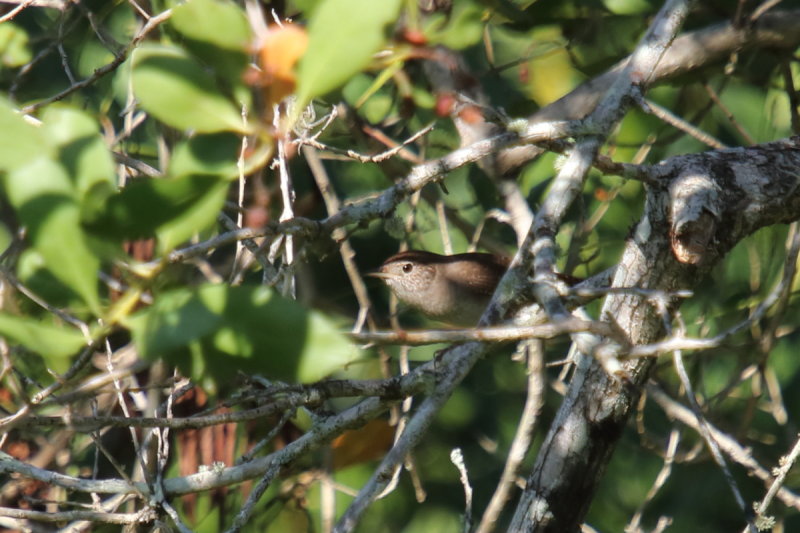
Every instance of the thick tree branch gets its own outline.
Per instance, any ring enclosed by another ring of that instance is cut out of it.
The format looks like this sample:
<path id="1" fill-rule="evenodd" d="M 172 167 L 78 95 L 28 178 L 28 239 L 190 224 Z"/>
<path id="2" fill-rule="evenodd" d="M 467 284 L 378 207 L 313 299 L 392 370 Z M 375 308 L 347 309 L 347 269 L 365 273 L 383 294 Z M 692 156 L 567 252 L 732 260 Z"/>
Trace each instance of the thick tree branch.
<path id="1" fill-rule="evenodd" d="M 692 289 L 707 272 L 739 241 L 761 227 L 800 219 L 800 179 L 796 169 L 800 167 L 800 136 L 790 139 L 748 148 L 727 150 L 674 158 L 663 162 L 662 186 L 649 188 L 645 211 L 626 247 L 613 284 L 671 291 Z M 630 382 L 611 378 L 591 357 L 583 357 L 564 402 L 540 451 L 526 490 L 520 502 L 514 524 L 521 531 L 570 531 L 576 529 L 596 487 L 653 364 L 652 359 L 623 363 Z M 653 343 L 663 333 L 663 317 L 646 298 L 633 294 L 610 294 L 603 307 L 602 316 L 613 319 L 633 344 Z M 703 232 L 704 250 L 687 261 L 675 244 L 674 232 L 694 216 L 700 217 L 704 213 L 711 213 L 715 223 L 713 232 Z M 692 189 L 697 195 L 685 195 L 672 186 L 685 180 L 689 176 L 707 185 Z M 669 303 L 675 307 L 679 302 L 673 298 Z"/>

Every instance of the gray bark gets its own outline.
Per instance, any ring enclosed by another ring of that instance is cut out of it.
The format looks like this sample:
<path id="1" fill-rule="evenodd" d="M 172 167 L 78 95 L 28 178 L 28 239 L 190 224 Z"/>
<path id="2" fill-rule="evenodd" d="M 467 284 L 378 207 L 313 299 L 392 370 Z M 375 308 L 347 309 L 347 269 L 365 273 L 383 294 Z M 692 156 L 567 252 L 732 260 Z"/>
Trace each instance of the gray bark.
<path id="1" fill-rule="evenodd" d="M 702 278 L 740 241 L 761 227 L 800 220 L 800 136 L 757 146 L 675 157 L 654 168 L 657 185 L 649 187 L 645 211 L 626 247 L 613 281 L 613 287 L 636 287 L 672 291 L 695 288 Z M 653 365 L 654 359 L 641 359 L 623 363 L 629 378 L 611 377 L 590 355 L 582 355 L 565 399 L 539 452 L 509 531 L 556 532 L 577 531 L 590 504 L 595 490 Z M 632 294 L 611 294 L 603 306 L 603 318 L 613 319 L 633 344 L 651 343 L 664 333 L 664 318 L 644 296 Z"/>

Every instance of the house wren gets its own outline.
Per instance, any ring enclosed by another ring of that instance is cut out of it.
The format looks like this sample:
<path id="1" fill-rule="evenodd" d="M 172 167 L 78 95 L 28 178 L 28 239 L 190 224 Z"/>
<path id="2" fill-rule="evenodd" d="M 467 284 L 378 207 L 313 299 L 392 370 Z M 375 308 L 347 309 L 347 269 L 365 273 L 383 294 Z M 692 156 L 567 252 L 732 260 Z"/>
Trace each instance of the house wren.
<path id="1" fill-rule="evenodd" d="M 463 326 L 476 326 L 500 279 L 508 267 L 510 261 L 497 255 L 484 253 L 466 253 L 447 256 L 424 251 L 407 251 L 392 256 L 385 261 L 378 271 L 367 275 L 380 278 L 385 282 L 400 301 L 418 310 L 428 317 L 454 325 Z"/>

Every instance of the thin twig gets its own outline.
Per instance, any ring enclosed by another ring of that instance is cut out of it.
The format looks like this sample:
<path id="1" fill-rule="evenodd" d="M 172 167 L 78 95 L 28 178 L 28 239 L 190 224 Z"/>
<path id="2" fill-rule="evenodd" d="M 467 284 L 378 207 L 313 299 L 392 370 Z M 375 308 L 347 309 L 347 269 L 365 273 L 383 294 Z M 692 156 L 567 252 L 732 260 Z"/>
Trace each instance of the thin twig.
<path id="1" fill-rule="evenodd" d="M 714 103 L 722 112 L 728 121 L 740 134 L 748 145 L 755 145 L 756 141 L 739 123 L 734 114 L 722 101 L 717 93 L 710 84 L 706 82 L 703 86 L 709 96 Z"/>
<path id="2" fill-rule="evenodd" d="M 678 117 L 667 109 L 649 100 L 643 100 L 640 104 L 643 110 L 652 114 L 668 124 L 685 133 L 706 145 L 714 149 L 723 149 L 728 148 L 722 142 L 688 122 Z"/>
<path id="3" fill-rule="evenodd" d="M 370 479 L 363 487 L 339 521 L 334 529 L 334 533 L 344 533 L 354 529 L 361 515 L 375 498 L 383 491 L 397 466 L 402 463 L 408 454 L 421 440 L 435 416 L 450 397 L 452 392 L 487 350 L 482 344 L 471 343 L 454 347 L 440 357 L 443 369 L 435 390 L 421 403 L 408 423 L 405 431 L 385 456 L 381 463 L 374 471 Z"/>
<path id="4" fill-rule="evenodd" d="M 294 219 L 294 212 L 295 192 L 288 165 L 287 150 L 288 139 L 284 135 L 277 140 L 277 156 L 273 163 L 273 167 L 277 167 L 278 171 L 282 203 L 282 210 L 278 222 L 284 222 Z M 282 240 L 273 241 L 269 256 L 272 261 L 277 255 L 277 247 L 282 244 L 283 250 L 283 283 L 280 289 L 283 295 L 292 299 L 296 299 L 296 279 L 293 271 L 296 253 L 294 235 L 284 235 Z M 279 106 L 275 104 L 273 125 L 276 131 L 280 131 L 280 122 L 282 115 Z M 270 281 L 265 270 L 264 277 L 265 284 Z"/>
<path id="5" fill-rule="evenodd" d="M 4 268 L 0 268 L 0 278 L 24 295 L 33 302 L 51 314 L 57 317 L 81 331 L 87 341 L 91 341 L 91 332 L 89 326 L 84 322 L 64 311 L 63 310 L 51 305 L 43 298 L 39 296 L 19 281 L 14 274 Z"/>
<path id="6" fill-rule="evenodd" d="M 678 445 L 680 441 L 680 431 L 673 428 L 670 433 L 664 456 L 664 461 L 662 467 L 653 483 L 644 500 L 625 529 L 625 533 L 641 532 L 640 524 L 646 505 L 651 502 L 665 484 L 671 473 Z"/>
<path id="7" fill-rule="evenodd" d="M 501 326 L 465 329 L 409 331 L 402 330 L 396 331 L 379 331 L 366 333 L 350 334 L 354 340 L 364 343 L 418 345 L 479 341 L 480 342 L 509 342 L 532 338 L 550 339 L 567 333 L 584 332 L 593 332 L 603 336 L 617 340 L 621 343 L 626 342 L 613 327 L 606 323 L 595 321 L 578 319 L 571 316 L 563 319 L 544 324 L 532 326 Z"/>
<path id="8" fill-rule="evenodd" d="M 510 498 L 511 490 L 515 483 L 521 466 L 532 444 L 534 429 L 544 402 L 545 385 L 544 376 L 544 355 L 543 344 L 538 339 L 523 343 L 523 348 L 526 354 L 528 379 L 526 401 L 507 458 L 501 477 L 477 528 L 475 533 L 491 533 L 495 528 L 501 513 Z"/>
<path id="9" fill-rule="evenodd" d="M 775 477 L 763 499 L 755 507 L 755 511 L 757 516 L 757 520 L 762 520 L 766 519 L 765 514 L 770 504 L 783 485 L 786 478 L 800 455 L 800 436 L 799 436 L 790 452 L 779 460 L 779 466 L 775 471 Z"/>
<path id="10" fill-rule="evenodd" d="M 27 106 L 22 109 L 22 114 L 29 114 L 34 112 L 44 106 L 57 101 L 61 100 L 72 93 L 91 85 L 103 76 L 115 70 L 123 63 L 134 48 L 153 30 L 172 16 L 172 9 L 168 9 L 157 15 L 151 17 L 131 41 L 123 50 L 116 54 L 115 58 L 109 63 L 95 70 L 91 76 L 75 83 L 66 89 L 54 95 Z"/>
<path id="11" fill-rule="evenodd" d="M 131 418 L 126 399 L 123 394 L 121 384 L 115 373 L 112 355 L 112 350 L 110 342 L 106 339 L 104 343 L 106 354 L 106 368 L 110 377 L 113 381 L 114 389 L 116 393 L 117 402 L 121 409 L 125 417 Z M 143 456 L 137 432 L 132 426 L 129 430 L 131 436 L 131 440 L 134 448 L 135 456 L 143 462 L 140 466 L 143 472 L 146 470 L 143 460 Z"/>
<path id="12" fill-rule="evenodd" d="M 18 14 L 23 10 L 28 7 L 36 3 L 36 0 L 24 0 L 16 7 L 4 15 L 0 17 L 0 23 L 12 20 Z"/>
<path id="13" fill-rule="evenodd" d="M 329 380 L 309 385 L 288 386 L 274 391 L 260 400 L 261 405 L 255 408 L 212 415 L 168 418 L 160 417 L 149 417 L 129 418 L 122 416 L 71 416 L 67 418 L 59 416 L 32 416 L 28 419 L 6 421 L 17 415 L 0 420 L 0 429 L 13 422 L 15 427 L 68 427 L 82 431 L 90 431 L 106 427 L 136 427 L 143 428 L 166 427 L 174 429 L 193 429 L 228 423 L 239 422 L 274 416 L 299 406 L 318 406 L 328 399 L 335 398 L 377 397 L 388 400 L 402 399 L 426 391 L 430 384 L 432 363 L 417 367 L 407 375 L 378 380 Z"/>
<path id="14" fill-rule="evenodd" d="M 795 135 L 800 135 L 800 96 L 799 96 L 794 83 L 790 60 L 785 60 L 781 62 L 781 73 L 784 80 L 785 90 L 787 94 L 789 102 L 792 130 Z"/>
<path id="15" fill-rule="evenodd" d="M 469 533 L 472 529 L 472 517 L 473 495 L 473 491 L 469 481 L 468 473 L 461 448 L 454 448 L 450 454 L 451 462 L 455 465 L 459 472 L 459 478 L 463 488 L 465 497 L 465 510 L 463 520 L 463 529 L 464 533 Z"/>
<path id="16" fill-rule="evenodd" d="M 53 383 L 36 394 L 22 407 L 15 413 L 0 419 L 0 430 L 5 431 L 9 431 L 21 423 L 25 418 L 29 416 L 33 408 L 41 403 L 60 389 L 78 375 L 91 360 L 95 350 L 94 345 L 90 345 L 84 349 L 66 372 L 58 377 Z"/>
<path id="17" fill-rule="evenodd" d="M 300 137 L 292 141 L 296 144 L 310 146 L 319 150 L 339 154 L 363 163 L 375 163 L 382 162 L 396 155 L 408 145 L 430 132 L 434 127 L 433 123 L 423 128 L 401 143 L 390 149 L 376 155 L 366 156 L 349 149 L 345 150 L 326 145 L 316 140 L 317 135 L 310 137 Z"/>
<path id="18" fill-rule="evenodd" d="M 66 511 L 50 511 L 46 512 L 15 508 L 1 507 L 0 516 L 10 517 L 50 523 L 66 522 L 79 520 L 97 523 L 122 524 L 144 524 L 150 522 L 156 518 L 156 513 L 152 508 L 146 507 L 136 513 L 112 513 L 80 510 Z"/>
<path id="19" fill-rule="evenodd" d="M 781 0 L 765 0 L 753 11 L 749 18 L 751 22 L 754 22 L 769 10 L 781 2 Z"/>
<path id="20" fill-rule="evenodd" d="M 250 461 L 274 439 L 286 424 L 295 414 L 295 409 L 288 408 L 283 414 L 277 423 L 270 430 L 266 436 L 257 443 L 247 452 L 240 457 L 235 463 L 236 465 L 243 464 Z"/>
<path id="21" fill-rule="evenodd" d="M 720 449 L 719 445 L 710 431 L 710 426 L 697 402 L 692 385 L 683 363 L 681 350 L 674 350 L 673 355 L 673 363 L 681 383 L 685 391 L 687 400 L 698 421 L 698 428 L 714 459 L 722 471 L 725 479 L 747 523 L 750 533 L 757 533 L 757 529 L 752 520 L 752 511 L 748 507 Z"/>
<path id="22" fill-rule="evenodd" d="M 353 333 L 358 333 L 366 320 L 370 331 L 374 331 L 377 326 L 370 311 L 372 304 L 360 272 L 355 262 L 356 252 L 342 228 L 337 228 L 332 236 L 339 244 L 342 261 L 360 308 L 359 319 L 354 326 Z M 341 204 L 334 190 L 324 166 L 315 149 L 309 146 L 303 146 L 302 152 L 310 169 L 325 204 L 329 216 L 341 210 Z"/>
<path id="23" fill-rule="evenodd" d="M 238 533 L 247 523 L 255 510 L 255 506 L 269 487 L 274 479 L 280 471 L 281 465 L 277 463 L 272 465 L 264 474 L 259 482 L 249 495 L 245 503 L 237 514 L 230 528 L 229 527 L 224 533 Z"/>
<path id="24" fill-rule="evenodd" d="M 236 222 L 236 227 L 243 227 L 243 223 L 245 210 L 244 207 L 245 185 L 245 159 L 249 143 L 247 135 L 243 135 L 241 141 L 239 155 L 237 159 L 238 183 L 238 188 Z M 242 241 L 236 241 L 236 249 L 233 261 L 234 268 L 231 269 L 230 280 L 236 280 L 236 270 L 235 266 L 241 264 L 244 251 L 244 246 Z M 246 104 L 242 104 L 241 111 L 241 115 L 243 126 L 247 126 L 247 116 L 248 110 Z"/>
<path id="25" fill-rule="evenodd" d="M 746 468 L 749 474 L 761 480 L 766 484 L 773 484 L 774 478 L 771 473 L 753 458 L 751 449 L 743 446 L 734 438 L 721 431 L 706 421 L 707 426 L 715 441 L 720 447 L 732 460 Z M 653 384 L 646 386 L 648 398 L 652 398 L 664 411 L 668 416 L 700 432 L 700 421 L 692 410 L 682 405 L 669 396 L 660 388 Z M 779 487 L 777 497 L 786 505 L 800 511 L 800 495 L 795 494 L 784 487 Z"/>

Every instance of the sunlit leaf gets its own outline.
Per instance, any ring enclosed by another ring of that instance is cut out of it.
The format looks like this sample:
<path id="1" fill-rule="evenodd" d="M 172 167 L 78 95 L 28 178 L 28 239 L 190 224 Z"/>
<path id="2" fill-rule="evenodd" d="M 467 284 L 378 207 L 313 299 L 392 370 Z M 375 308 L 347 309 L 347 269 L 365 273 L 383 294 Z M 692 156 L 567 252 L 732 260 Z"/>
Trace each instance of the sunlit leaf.
<path id="1" fill-rule="evenodd" d="M 153 306 L 131 318 L 129 324 L 134 335 L 134 340 L 145 358 L 155 358 L 186 347 L 190 342 L 200 339 L 216 330 L 222 320 L 221 314 L 210 309 L 188 289 L 179 289 L 160 295 Z"/>
<path id="2" fill-rule="evenodd" d="M 246 132 L 248 128 L 243 124 L 239 111 L 235 105 L 220 92 L 213 79 L 199 64 L 179 48 L 173 46 L 147 45 L 137 49 L 134 55 L 133 68 L 133 82 L 134 92 L 142 107 L 161 121 L 177 129 L 205 132 L 233 131 Z"/>
<path id="3" fill-rule="evenodd" d="M 31 60 L 32 54 L 29 44 L 29 38 L 27 32 L 19 26 L 9 22 L 4 22 L 0 27 L 0 65 L 6 67 L 14 68 L 19 67 L 27 63 Z"/>
<path id="4" fill-rule="evenodd" d="M 247 49 L 252 39 L 250 27 L 243 11 L 232 2 L 216 0 L 191 0 L 174 8 L 170 23 L 184 38 L 182 44 L 194 55 L 226 77 L 231 85 L 239 83 L 239 76 L 247 63 L 248 53 Z"/>
<path id="5" fill-rule="evenodd" d="M 228 189 L 228 181 L 216 180 L 204 193 L 193 201 L 179 214 L 173 217 L 157 228 L 156 234 L 160 251 L 166 253 L 185 241 L 210 227 L 215 221 L 224 204 Z"/>
<path id="6" fill-rule="evenodd" d="M 50 322 L 0 313 L 0 335 L 33 351 L 42 355 L 54 371 L 64 371 L 70 363 L 67 357 L 77 352 L 86 342 L 82 333 L 75 328 L 56 325 Z"/>
<path id="7" fill-rule="evenodd" d="M 326 317 L 279 296 L 267 287 L 213 285 L 209 284 L 192 291 L 181 289 L 159 295 L 153 306 L 131 318 L 128 323 L 140 353 L 147 358 L 165 358 L 199 381 L 210 375 L 218 382 L 230 379 L 237 372 L 258 373 L 274 379 L 309 381 L 319 380 L 359 357 L 359 351 Z"/>
<path id="8" fill-rule="evenodd" d="M 251 31 L 245 15 L 233 2 L 216 0 L 191 0 L 174 8 L 170 22 L 175 29 L 185 36 L 198 41 L 204 41 L 226 49 L 244 51 L 251 39 Z"/>
<path id="9" fill-rule="evenodd" d="M 22 251 L 17 262 L 16 273 L 19 280 L 29 289 L 52 305 L 61 308 L 67 308 L 75 304 L 78 297 L 76 293 L 59 281 L 47 267 L 43 255 L 36 249 L 31 247 Z"/>
<path id="10" fill-rule="evenodd" d="M 102 210 L 84 214 L 84 223 L 94 234 L 115 240 L 148 238 L 157 236 L 163 240 L 161 247 L 165 249 L 175 245 L 192 236 L 196 232 L 207 228 L 215 219 L 222 205 L 228 186 L 228 181 L 212 175 L 189 175 L 176 178 L 137 179 L 131 182 L 119 192 L 106 200 Z"/>
<path id="11" fill-rule="evenodd" d="M 26 122 L 12 107 L 4 98 L 0 97 L 0 130 L 3 136 L 3 142 L 0 142 L 0 170 L 11 170 L 23 165 L 40 156 L 52 154 L 52 149 L 40 129 Z"/>
<path id="12" fill-rule="evenodd" d="M 483 11 L 480 6 L 468 3 L 457 3 L 442 30 L 438 32 L 431 30 L 444 22 L 444 17 L 435 17 L 430 21 L 428 32 L 431 43 L 440 43 L 456 51 L 472 45 L 479 41 L 482 37 L 484 25 L 483 18 Z"/>
<path id="13" fill-rule="evenodd" d="M 603 3 L 608 10 L 613 13 L 619 15 L 631 15 L 645 13 L 649 12 L 652 8 L 651 3 L 645 0 L 603 0 Z"/>
<path id="14" fill-rule="evenodd" d="M 384 32 L 387 25 L 396 19 L 401 4 L 400 0 L 325 0 L 314 10 L 308 27 L 309 37 L 308 49 L 299 64 L 298 87 L 298 105 L 301 109 L 313 98 L 324 94 L 342 85 L 345 81 L 368 65 L 372 57 L 386 42 Z"/>
<path id="15" fill-rule="evenodd" d="M 81 223 L 80 210 L 69 177 L 62 166 L 46 158 L 40 158 L 8 174 L 6 181 L 6 187 L 10 200 L 22 222 L 28 229 L 28 237 L 32 245 L 42 256 L 48 269 L 56 278 L 83 298 L 93 311 L 99 312 L 98 281 L 99 259 L 88 246 Z"/>
<path id="16" fill-rule="evenodd" d="M 74 181 L 79 200 L 93 189 L 103 189 L 109 193 L 116 188 L 115 182 L 114 165 L 110 152 L 99 133 L 99 126 L 95 120 L 83 111 L 61 105 L 48 106 L 43 114 L 44 132 L 52 143 L 58 147 L 60 160 Z"/>
<path id="17" fill-rule="evenodd" d="M 309 311 L 307 315 L 308 327 L 304 349 L 299 359 L 296 375 L 298 380 L 302 382 L 312 382 L 323 378 L 335 371 L 341 369 L 356 358 L 358 351 L 351 341 L 344 336 L 338 326 L 325 315 L 316 311 Z M 276 329 L 273 334 L 278 334 Z"/>

